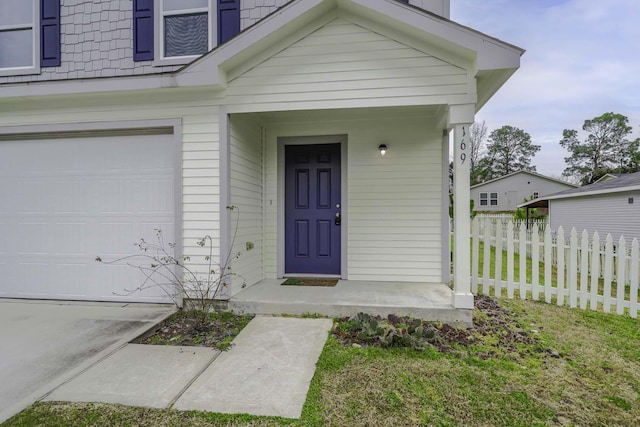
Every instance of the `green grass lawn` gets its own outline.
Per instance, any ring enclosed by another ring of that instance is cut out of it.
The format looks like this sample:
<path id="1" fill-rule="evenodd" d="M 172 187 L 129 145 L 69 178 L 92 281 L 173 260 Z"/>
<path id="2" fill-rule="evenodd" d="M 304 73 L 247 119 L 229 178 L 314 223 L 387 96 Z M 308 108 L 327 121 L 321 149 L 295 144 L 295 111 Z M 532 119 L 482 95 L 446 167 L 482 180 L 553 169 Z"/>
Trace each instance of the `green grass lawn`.
<path id="1" fill-rule="evenodd" d="M 459 346 L 454 352 L 442 353 L 435 350 L 389 349 L 344 347 L 330 336 L 319 361 L 302 416 L 299 420 L 134 408 L 110 405 L 56 403 L 37 403 L 7 422 L 3 426 L 252 426 L 510 426 L 590 425 L 635 426 L 640 418 L 640 321 L 623 316 L 571 309 L 532 301 L 499 300 L 511 313 L 505 321 L 493 321 L 483 312 L 476 312 L 476 325 L 484 324 L 489 333 L 480 335 L 467 346 Z M 505 344 L 505 337 L 520 334 L 534 338 L 528 342 Z"/>

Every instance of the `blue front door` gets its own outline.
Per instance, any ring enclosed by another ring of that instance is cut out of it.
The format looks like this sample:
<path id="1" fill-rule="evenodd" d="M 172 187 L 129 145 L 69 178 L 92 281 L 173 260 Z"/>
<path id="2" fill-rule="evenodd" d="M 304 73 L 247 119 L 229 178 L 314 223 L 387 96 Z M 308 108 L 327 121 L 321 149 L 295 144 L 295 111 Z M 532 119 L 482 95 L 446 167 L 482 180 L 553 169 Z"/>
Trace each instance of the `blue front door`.
<path id="1" fill-rule="evenodd" d="M 285 145 L 285 274 L 322 274 L 339 275 L 341 271 L 341 187 L 340 144 L 322 144 L 318 145 Z"/>

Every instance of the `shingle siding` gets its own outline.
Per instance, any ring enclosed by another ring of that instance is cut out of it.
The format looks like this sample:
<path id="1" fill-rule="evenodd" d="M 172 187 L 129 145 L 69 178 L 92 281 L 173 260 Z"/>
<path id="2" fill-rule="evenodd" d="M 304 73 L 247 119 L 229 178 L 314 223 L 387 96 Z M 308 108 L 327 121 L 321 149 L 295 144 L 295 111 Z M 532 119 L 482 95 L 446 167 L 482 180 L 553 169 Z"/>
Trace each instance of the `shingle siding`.
<path id="1" fill-rule="evenodd" d="M 241 14 L 240 18 L 241 30 L 243 30 L 254 24 L 291 0 L 241 0 Z"/>
<path id="2" fill-rule="evenodd" d="M 40 74 L 0 77 L 0 84 L 40 81 L 135 75 L 158 73 L 177 70 L 181 66 L 154 66 L 152 60 L 134 62 L 133 57 L 132 0 L 64 0 L 61 5 L 61 48 L 62 62 L 60 66 L 43 68 Z M 247 28 L 290 0 L 242 0 L 241 5 L 241 29 Z"/>
<path id="3" fill-rule="evenodd" d="M 62 61 L 61 66 L 42 68 L 40 74 L 19 76 L 0 77 L 0 84 L 40 81 L 119 76 L 147 74 L 175 70 L 180 66 L 153 66 L 151 61 L 133 62 L 132 5 L 132 0 L 64 0 L 61 5 L 61 51 Z"/>

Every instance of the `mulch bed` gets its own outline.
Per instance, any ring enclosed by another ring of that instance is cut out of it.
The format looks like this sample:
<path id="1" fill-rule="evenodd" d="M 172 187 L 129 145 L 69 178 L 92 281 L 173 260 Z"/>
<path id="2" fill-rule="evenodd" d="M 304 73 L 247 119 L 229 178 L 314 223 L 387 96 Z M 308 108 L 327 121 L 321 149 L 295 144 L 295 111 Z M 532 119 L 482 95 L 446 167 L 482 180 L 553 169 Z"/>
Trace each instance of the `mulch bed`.
<path id="1" fill-rule="evenodd" d="M 131 342 L 141 344 L 185 346 L 214 347 L 220 349 L 227 349 L 231 341 L 249 322 L 255 316 L 251 315 L 238 315 L 228 312 L 217 312 L 209 313 L 205 320 L 199 319 L 197 313 L 192 311 L 178 311 L 161 323 L 152 333 L 144 335 Z"/>

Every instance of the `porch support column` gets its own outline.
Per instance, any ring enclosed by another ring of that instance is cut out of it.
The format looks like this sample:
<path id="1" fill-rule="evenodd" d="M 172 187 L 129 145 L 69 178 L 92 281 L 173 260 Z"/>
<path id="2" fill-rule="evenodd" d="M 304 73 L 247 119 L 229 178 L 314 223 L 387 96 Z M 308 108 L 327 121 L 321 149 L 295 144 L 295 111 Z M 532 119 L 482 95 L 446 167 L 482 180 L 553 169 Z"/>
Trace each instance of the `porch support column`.
<path id="1" fill-rule="evenodd" d="M 456 308 L 467 309 L 473 309 L 474 301 L 470 281 L 470 229 L 471 225 L 470 216 L 470 170 L 469 147 L 469 129 L 474 120 L 475 105 L 471 104 L 449 106 L 449 128 L 453 128 L 453 141 L 454 145 L 453 156 L 454 171 L 453 188 L 454 210 L 453 214 L 454 224 L 454 239 L 453 270 L 454 288 L 452 305 Z"/>

